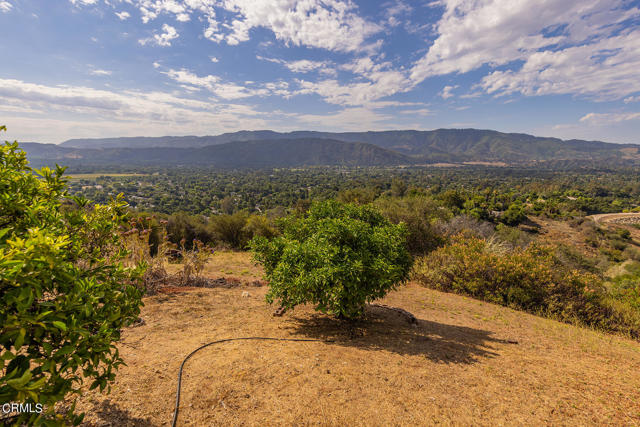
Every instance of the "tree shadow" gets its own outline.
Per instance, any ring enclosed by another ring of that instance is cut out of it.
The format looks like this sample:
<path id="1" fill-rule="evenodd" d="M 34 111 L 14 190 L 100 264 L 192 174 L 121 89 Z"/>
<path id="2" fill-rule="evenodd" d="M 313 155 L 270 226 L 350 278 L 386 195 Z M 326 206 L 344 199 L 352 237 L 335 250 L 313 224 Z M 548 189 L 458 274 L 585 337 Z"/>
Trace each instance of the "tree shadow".
<path id="1" fill-rule="evenodd" d="M 353 323 L 319 314 L 314 314 L 309 317 L 297 317 L 293 316 L 289 318 L 291 332 L 317 339 L 330 340 L 339 345 L 369 350 L 384 350 L 403 355 L 422 355 L 435 362 L 444 363 L 472 364 L 483 358 L 489 358 L 499 356 L 492 344 L 516 344 L 516 342 L 492 337 L 493 332 L 472 328 L 445 324 L 418 319 L 416 324 L 410 324 L 404 316 L 383 307 L 367 306 L 365 318 Z"/>
<path id="2" fill-rule="evenodd" d="M 156 426 L 147 418 L 141 418 L 130 415 L 132 414 L 127 410 L 122 408 L 108 399 L 107 399 L 94 407 L 91 414 L 97 416 L 98 420 L 88 423 L 84 423 L 81 425 L 90 426 L 138 427 L 147 427 Z"/>

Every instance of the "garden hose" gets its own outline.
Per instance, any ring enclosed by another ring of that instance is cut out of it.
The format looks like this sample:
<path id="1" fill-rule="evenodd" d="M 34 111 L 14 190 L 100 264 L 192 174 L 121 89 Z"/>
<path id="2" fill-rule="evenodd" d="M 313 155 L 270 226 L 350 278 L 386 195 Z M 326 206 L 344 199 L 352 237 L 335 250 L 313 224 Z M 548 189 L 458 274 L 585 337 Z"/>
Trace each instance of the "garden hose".
<path id="1" fill-rule="evenodd" d="M 215 344 L 226 342 L 244 340 L 258 340 L 281 341 L 310 342 L 334 342 L 330 340 L 310 339 L 286 338 L 262 337 L 240 337 L 238 338 L 231 338 L 218 340 L 202 345 L 194 350 L 186 356 L 179 368 L 177 386 L 175 407 L 173 416 L 172 427 L 176 427 L 177 423 L 180 399 L 182 374 L 185 364 L 195 353 L 202 349 Z"/>

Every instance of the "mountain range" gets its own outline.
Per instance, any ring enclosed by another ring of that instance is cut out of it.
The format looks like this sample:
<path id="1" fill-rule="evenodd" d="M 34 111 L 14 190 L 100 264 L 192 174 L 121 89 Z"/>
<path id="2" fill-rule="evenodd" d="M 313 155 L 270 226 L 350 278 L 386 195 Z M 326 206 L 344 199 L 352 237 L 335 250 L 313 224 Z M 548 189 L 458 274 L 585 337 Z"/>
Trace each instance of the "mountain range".
<path id="1" fill-rule="evenodd" d="M 26 151 L 29 159 L 35 164 L 52 163 L 75 165 L 192 165 L 231 168 L 292 167 L 322 165 L 369 166 L 426 164 L 447 162 L 452 163 L 484 162 L 515 165 L 538 164 L 544 162 L 572 164 L 584 163 L 606 165 L 640 164 L 640 145 L 607 143 L 598 141 L 564 140 L 517 133 L 505 133 L 489 130 L 465 129 L 440 129 L 432 131 L 399 130 L 395 131 L 338 133 L 305 131 L 283 133 L 271 131 L 243 131 L 212 136 L 127 137 L 120 138 L 74 139 L 58 144 L 22 143 L 21 147 Z"/>

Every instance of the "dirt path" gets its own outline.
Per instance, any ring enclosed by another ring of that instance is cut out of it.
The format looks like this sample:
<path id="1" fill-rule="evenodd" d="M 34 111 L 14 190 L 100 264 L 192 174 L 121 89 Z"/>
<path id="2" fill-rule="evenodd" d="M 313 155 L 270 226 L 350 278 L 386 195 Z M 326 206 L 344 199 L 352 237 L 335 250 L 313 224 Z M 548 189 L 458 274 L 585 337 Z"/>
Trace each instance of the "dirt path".
<path id="1" fill-rule="evenodd" d="M 591 215 L 586 218 L 591 218 L 594 222 L 598 223 L 615 222 L 627 223 L 627 221 L 619 221 L 629 219 L 629 223 L 640 223 L 640 213 L 635 212 L 633 213 L 617 213 L 603 214 Z"/>

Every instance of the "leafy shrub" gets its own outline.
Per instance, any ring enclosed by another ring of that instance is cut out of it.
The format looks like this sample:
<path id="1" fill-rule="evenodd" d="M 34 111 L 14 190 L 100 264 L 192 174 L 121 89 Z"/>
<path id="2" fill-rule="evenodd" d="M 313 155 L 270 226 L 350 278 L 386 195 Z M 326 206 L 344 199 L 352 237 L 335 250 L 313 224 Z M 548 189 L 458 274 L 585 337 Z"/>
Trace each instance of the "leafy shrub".
<path id="1" fill-rule="evenodd" d="M 251 215 L 248 219 L 244 228 L 245 231 L 249 237 L 249 238 L 253 238 L 255 236 L 261 236 L 269 239 L 274 237 L 278 234 L 278 230 L 270 220 L 266 216 L 260 215 Z"/>
<path id="2" fill-rule="evenodd" d="M 631 306 L 640 311 L 640 262 L 635 261 L 625 265 L 625 272 L 612 279 L 611 292 L 616 299 L 626 302 Z"/>
<path id="3" fill-rule="evenodd" d="M 440 207 L 431 198 L 416 196 L 418 197 L 408 197 L 401 199 L 392 199 L 386 198 L 377 199 L 374 204 L 386 218 L 395 224 L 404 223 L 408 229 L 407 240 L 407 244 L 411 253 L 416 254 L 424 254 L 429 252 L 445 242 L 444 240 L 434 225 L 436 221 L 445 219 L 449 217 L 449 211 Z"/>
<path id="4" fill-rule="evenodd" d="M 366 204 L 372 203 L 376 198 L 378 194 L 376 190 L 372 188 L 368 188 L 360 187 L 362 188 L 357 188 L 345 190 L 340 192 L 337 197 L 337 200 L 343 203 Z"/>
<path id="5" fill-rule="evenodd" d="M 283 235 L 270 240 L 259 236 L 252 240 L 251 245 L 256 260 L 263 265 L 270 288 L 266 299 L 270 303 L 279 298 L 283 307 L 292 308 L 299 304 L 312 303 L 316 305 L 316 309 L 343 318 L 356 318 L 362 315 L 366 303 L 381 297 L 407 279 L 412 261 L 405 245 L 406 229 L 405 224 L 393 225 L 372 207 L 343 204 L 336 201 L 315 202 L 305 217 L 291 217 L 283 221 Z"/>
<path id="6" fill-rule="evenodd" d="M 136 319 L 140 311 L 142 290 L 137 286 L 144 267 L 124 268 L 121 262 L 127 253 L 122 248 L 117 228 L 125 218 L 127 205 L 119 198 L 107 205 L 90 206 L 84 199 L 76 199 L 74 209 L 61 209 L 61 199 L 66 196 L 63 168 L 32 170 L 17 143 L 7 143 L 0 148 L 0 402 L 19 402 L 44 405 L 44 413 L 23 413 L 12 419 L 17 424 L 39 424 L 56 425 L 65 422 L 79 422 L 82 417 L 73 415 L 73 406 L 65 416 L 55 414 L 53 405 L 74 393 L 79 393 L 83 380 L 103 390 L 114 380 L 116 368 L 123 362 L 114 343 L 120 339 L 120 329 Z"/>
<path id="7" fill-rule="evenodd" d="M 627 229 L 618 229 L 617 232 L 617 234 L 621 239 L 626 240 L 630 240 L 631 238 L 631 232 Z"/>
<path id="8" fill-rule="evenodd" d="M 246 212 L 240 211 L 230 215 L 227 214 L 212 216 L 209 221 L 209 228 L 216 240 L 237 249 L 241 249 L 245 247 L 249 239 L 246 227 L 249 216 Z"/>
<path id="9" fill-rule="evenodd" d="M 500 217 L 500 221 L 505 224 L 510 226 L 514 226 L 519 224 L 525 220 L 526 218 L 522 204 L 518 203 L 512 203 L 507 209 Z"/>
<path id="10" fill-rule="evenodd" d="M 467 295 L 487 301 L 551 317 L 566 322 L 574 322 L 613 331 L 633 334 L 637 337 L 640 330 L 640 315 L 617 307 L 610 299 L 601 281 L 596 275 L 564 268 L 555 256 L 553 248 L 531 244 L 526 249 L 516 248 L 507 252 L 503 250 L 493 250 L 486 240 L 461 236 L 452 243 L 433 252 L 416 263 L 413 276 L 418 282 L 435 289 Z"/>
<path id="11" fill-rule="evenodd" d="M 183 212 L 179 212 L 169 216 L 166 225 L 166 229 L 169 241 L 179 246 L 183 242 L 187 249 L 192 249 L 194 240 L 198 240 L 208 244 L 213 241 L 214 237 L 213 233 L 207 229 L 207 225 L 202 217 L 191 215 Z"/>

